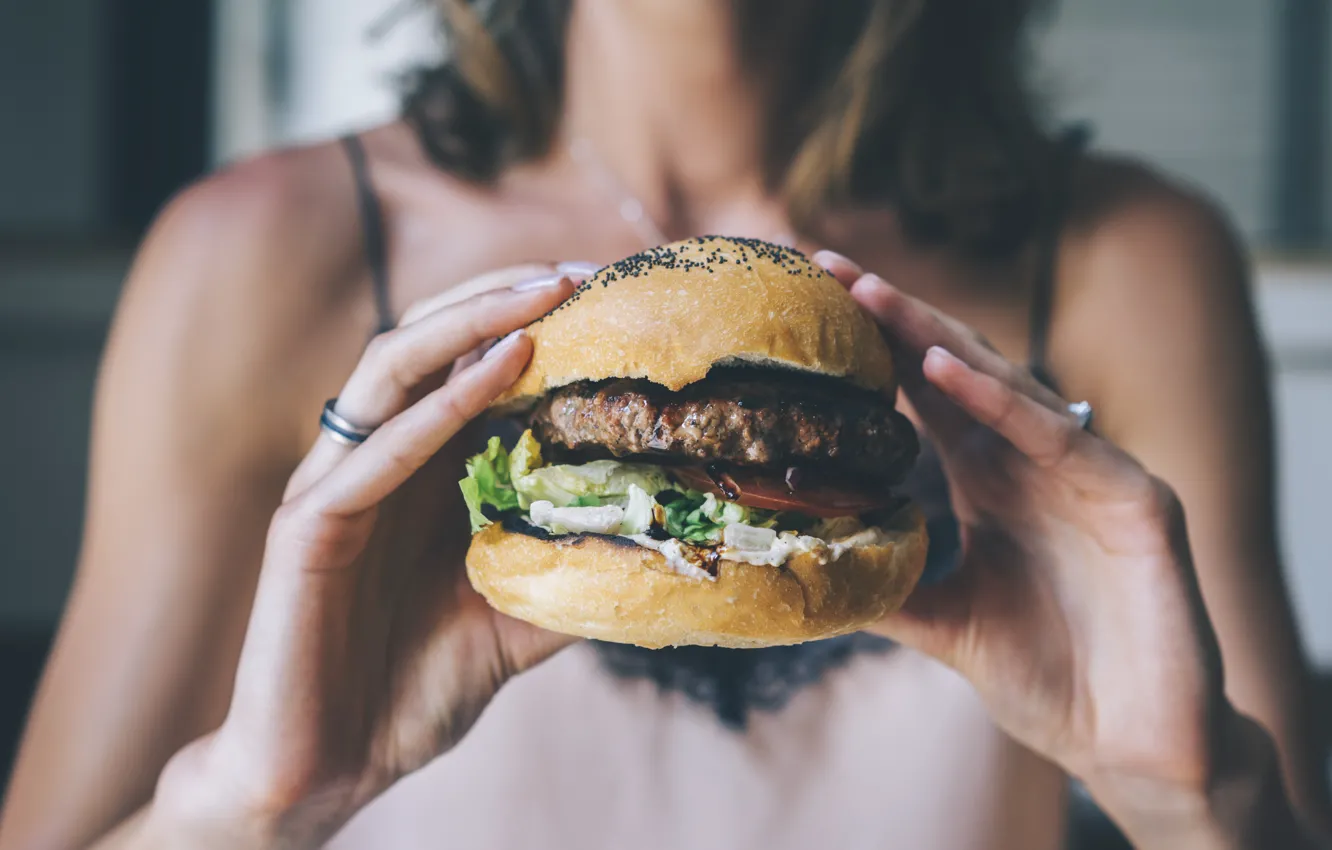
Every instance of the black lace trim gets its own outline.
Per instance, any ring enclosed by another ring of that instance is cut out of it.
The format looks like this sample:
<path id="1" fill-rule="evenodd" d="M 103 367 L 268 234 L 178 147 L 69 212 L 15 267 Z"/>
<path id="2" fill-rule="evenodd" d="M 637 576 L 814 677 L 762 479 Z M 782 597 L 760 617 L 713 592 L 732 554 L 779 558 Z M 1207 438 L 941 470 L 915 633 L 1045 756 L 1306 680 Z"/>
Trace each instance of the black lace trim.
<path id="1" fill-rule="evenodd" d="M 662 692 L 676 692 L 711 710 L 722 724 L 737 731 L 745 729 L 752 711 L 779 711 L 799 691 L 822 680 L 828 673 L 847 664 L 857 654 L 886 652 L 895 645 L 890 641 L 867 634 L 859 633 L 800 645 L 747 650 L 706 647 L 682 647 L 653 650 L 628 645 L 594 642 L 604 668 L 618 678 L 651 680 Z"/>

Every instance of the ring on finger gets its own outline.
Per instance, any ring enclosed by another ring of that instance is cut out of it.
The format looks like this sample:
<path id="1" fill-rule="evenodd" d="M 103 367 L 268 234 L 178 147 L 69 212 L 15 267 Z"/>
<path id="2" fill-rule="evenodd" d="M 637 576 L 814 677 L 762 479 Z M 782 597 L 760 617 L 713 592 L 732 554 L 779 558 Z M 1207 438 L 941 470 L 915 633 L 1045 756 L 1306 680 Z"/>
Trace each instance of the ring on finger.
<path id="1" fill-rule="evenodd" d="M 1068 404 L 1068 412 L 1074 416 L 1080 429 L 1087 430 L 1090 428 L 1093 418 L 1093 412 L 1091 404 L 1085 400 L 1078 402 Z"/>
<path id="2" fill-rule="evenodd" d="M 340 415 L 336 412 L 337 398 L 326 401 L 320 419 L 320 429 L 336 442 L 350 446 L 356 446 L 362 443 L 374 432 L 375 428 L 356 425 Z"/>

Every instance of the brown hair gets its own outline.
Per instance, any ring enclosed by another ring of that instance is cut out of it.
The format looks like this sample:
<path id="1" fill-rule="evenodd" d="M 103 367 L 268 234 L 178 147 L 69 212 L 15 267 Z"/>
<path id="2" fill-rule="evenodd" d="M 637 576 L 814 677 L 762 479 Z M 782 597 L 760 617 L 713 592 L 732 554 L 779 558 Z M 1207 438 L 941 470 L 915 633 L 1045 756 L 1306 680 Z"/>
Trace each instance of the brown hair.
<path id="1" fill-rule="evenodd" d="M 971 256 L 1007 255 L 1026 242 L 1050 204 L 1052 150 L 1026 84 L 1026 23 L 1043 0 L 835 0 L 774 10 L 771 0 L 731 0 L 740 19 L 740 54 L 763 79 L 772 105 L 765 166 L 770 187 L 783 193 L 797 225 L 812 226 L 821 211 L 837 206 L 888 204 L 896 209 L 909 236 L 919 243 L 944 246 Z M 467 179 L 490 182 L 506 165 L 542 155 L 549 149 L 561 116 L 565 34 L 571 0 L 438 0 L 449 53 L 445 62 L 412 75 L 403 107 L 431 158 L 442 167 Z"/>

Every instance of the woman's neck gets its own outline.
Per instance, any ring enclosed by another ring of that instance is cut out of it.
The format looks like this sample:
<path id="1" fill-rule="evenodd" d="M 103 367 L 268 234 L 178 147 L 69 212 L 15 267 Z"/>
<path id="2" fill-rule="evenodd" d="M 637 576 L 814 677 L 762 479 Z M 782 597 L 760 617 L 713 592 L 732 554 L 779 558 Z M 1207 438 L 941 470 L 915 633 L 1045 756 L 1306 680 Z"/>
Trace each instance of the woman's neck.
<path id="1" fill-rule="evenodd" d="M 563 142 L 581 141 L 644 207 L 656 224 L 671 235 L 696 232 L 738 201 L 758 201 L 764 196 L 762 103 L 738 58 L 731 3 L 718 0 L 574 0 L 568 27 Z"/>

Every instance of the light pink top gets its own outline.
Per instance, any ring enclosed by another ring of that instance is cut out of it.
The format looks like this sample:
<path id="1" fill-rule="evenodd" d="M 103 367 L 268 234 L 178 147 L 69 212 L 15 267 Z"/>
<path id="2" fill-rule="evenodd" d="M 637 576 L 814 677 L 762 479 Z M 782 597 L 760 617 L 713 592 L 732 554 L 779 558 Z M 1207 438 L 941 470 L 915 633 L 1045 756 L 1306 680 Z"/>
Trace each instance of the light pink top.
<path id="1" fill-rule="evenodd" d="M 1059 773 L 994 730 L 969 687 L 954 674 L 905 650 L 860 658 L 797 695 L 781 713 L 757 713 L 745 734 L 728 731 L 709 713 L 679 696 L 661 696 L 649 682 L 615 680 L 600 669 L 592 648 L 578 645 L 508 685 L 458 748 L 399 784 L 361 813 L 330 845 L 338 850 L 409 848 L 656 850 L 866 848 L 1018 848 L 1036 850 L 1061 847 L 1063 783 Z"/>

